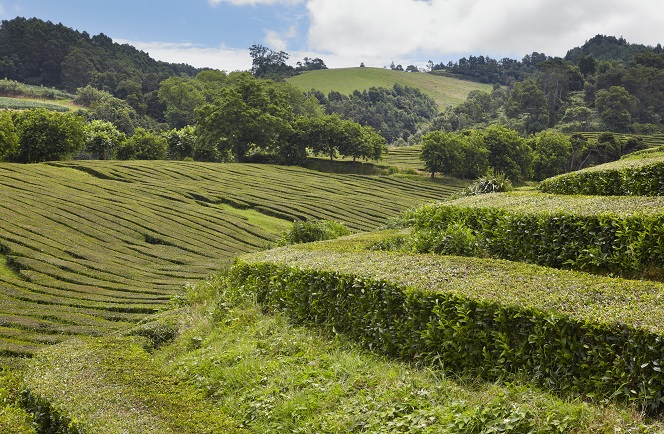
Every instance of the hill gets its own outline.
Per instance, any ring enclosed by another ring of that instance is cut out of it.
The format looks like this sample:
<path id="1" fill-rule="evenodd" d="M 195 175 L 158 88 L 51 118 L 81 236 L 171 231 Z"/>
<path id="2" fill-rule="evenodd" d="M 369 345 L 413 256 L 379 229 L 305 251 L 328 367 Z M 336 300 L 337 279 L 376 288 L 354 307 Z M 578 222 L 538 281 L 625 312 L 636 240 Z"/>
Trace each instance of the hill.
<path id="1" fill-rule="evenodd" d="M 268 247 L 295 219 L 330 219 L 343 222 L 352 230 L 369 230 L 385 223 L 386 219 L 415 204 L 449 196 L 456 188 L 419 178 L 323 174 L 301 168 L 257 165 L 168 162 L 101 162 L 97 161 L 28 165 L 0 164 L 0 353 L 11 355 L 32 353 L 45 344 L 57 343 L 75 335 L 98 335 L 125 328 L 167 305 L 171 296 L 187 283 L 204 279 L 236 255 Z"/>
<path id="2" fill-rule="evenodd" d="M 327 95 L 330 91 L 336 91 L 347 96 L 356 90 L 361 91 L 374 87 L 392 88 L 396 84 L 420 89 L 425 94 L 431 97 L 438 105 L 441 110 L 449 106 L 455 106 L 463 102 L 471 91 L 476 90 L 491 91 L 493 86 L 449 77 L 445 77 L 424 73 L 410 73 L 378 68 L 358 67 L 309 71 L 288 79 L 288 82 L 298 87 L 304 91 L 315 89 Z"/>
<path id="3" fill-rule="evenodd" d="M 133 93 L 135 87 L 132 83 L 149 92 L 155 90 L 164 76 L 178 75 L 192 76 L 201 70 L 188 65 L 174 64 L 154 60 L 146 53 L 126 44 L 122 45 L 113 42 L 111 38 L 103 34 L 91 36 L 85 31 L 81 32 L 65 26 L 36 18 L 29 19 L 18 17 L 11 20 L 3 20 L 0 29 L 0 76 L 26 83 L 36 85 L 52 86 L 73 91 L 88 84 L 115 93 Z"/>

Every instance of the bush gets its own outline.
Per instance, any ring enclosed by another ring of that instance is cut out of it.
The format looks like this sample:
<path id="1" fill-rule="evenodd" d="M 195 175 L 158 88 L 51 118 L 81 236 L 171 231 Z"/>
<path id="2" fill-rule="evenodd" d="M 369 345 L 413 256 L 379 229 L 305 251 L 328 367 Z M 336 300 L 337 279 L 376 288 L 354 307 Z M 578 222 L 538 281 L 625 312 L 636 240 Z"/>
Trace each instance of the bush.
<path id="1" fill-rule="evenodd" d="M 307 250 L 306 255 L 293 247 L 243 257 L 230 269 L 232 283 L 256 295 L 257 301 L 266 308 L 284 311 L 295 323 L 316 325 L 349 336 L 367 348 L 394 357 L 440 367 L 449 372 L 476 375 L 486 379 L 504 381 L 525 373 L 533 383 L 552 390 L 591 396 L 599 400 L 610 397 L 633 402 L 639 410 L 658 413 L 664 409 L 664 371 L 660 368 L 664 337 L 661 321 L 664 312 L 654 300 L 664 296 L 664 286 L 650 282 L 626 281 L 503 261 L 447 257 L 395 255 L 375 252 L 339 253 Z"/>
<path id="2" fill-rule="evenodd" d="M 133 136 L 127 140 L 117 151 L 117 158 L 121 160 L 160 160 L 166 158 L 168 143 L 166 138 L 141 128 L 137 128 Z"/>
<path id="3" fill-rule="evenodd" d="M 556 196 L 536 193 L 497 193 L 499 194 L 461 198 L 451 202 L 424 205 L 403 214 L 404 223 L 412 229 L 414 242 L 419 252 L 449 252 L 444 248 L 448 229 L 457 225 L 456 241 L 464 238 L 458 228 L 465 227 L 470 231 L 466 239 L 471 242 L 470 234 L 476 238 L 480 251 L 493 257 L 533 263 L 558 268 L 569 268 L 588 271 L 640 277 L 646 273 L 661 274 L 664 261 L 664 214 L 662 210 L 664 201 L 647 198 Z"/>
<path id="4" fill-rule="evenodd" d="M 513 190 L 511 182 L 504 173 L 493 169 L 495 170 L 489 170 L 484 176 L 479 178 L 472 184 L 466 188 L 462 194 L 468 196 L 491 193 L 504 192 L 508 192 Z"/>
<path id="5" fill-rule="evenodd" d="M 586 195 L 655 196 L 664 195 L 664 159 L 660 157 L 647 158 L 647 153 L 646 158 L 621 160 L 616 162 L 561 175 L 542 181 L 538 187 L 540 191 L 547 193 L 570 195 L 582 194 Z"/>
<path id="6" fill-rule="evenodd" d="M 294 222 L 292 228 L 283 233 L 278 244 L 282 246 L 286 245 L 334 239 L 351 233 L 349 229 L 341 223 L 327 220 L 310 220 L 308 221 L 298 221 Z"/>
<path id="7" fill-rule="evenodd" d="M 15 118 L 15 123 L 19 145 L 15 152 L 8 157 L 14 161 L 24 163 L 32 163 L 65 159 L 70 157 L 73 153 L 82 149 L 84 145 L 84 127 L 83 120 L 78 116 L 49 111 L 41 108 L 18 113 Z"/>

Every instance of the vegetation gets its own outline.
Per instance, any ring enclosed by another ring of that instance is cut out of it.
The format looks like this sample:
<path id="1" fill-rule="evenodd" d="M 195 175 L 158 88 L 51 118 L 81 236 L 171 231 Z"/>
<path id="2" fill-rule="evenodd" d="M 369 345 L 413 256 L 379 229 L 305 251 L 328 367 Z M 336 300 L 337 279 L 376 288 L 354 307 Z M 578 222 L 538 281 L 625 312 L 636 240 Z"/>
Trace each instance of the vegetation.
<path id="1" fill-rule="evenodd" d="M 286 245 L 333 239 L 350 234 L 350 230 L 341 223 L 327 220 L 316 220 L 312 221 L 297 221 L 293 223 L 293 227 L 282 234 L 279 245 Z"/>
<path id="2" fill-rule="evenodd" d="M 451 202 L 424 205 L 404 214 L 404 223 L 413 229 L 414 245 L 418 251 L 450 254 L 444 250 L 448 227 L 457 230 L 457 225 L 463 225 L 471 235 L 470 239 L 487 256 L 527 262 L 559 268 L 568 268 L 633 276 L 653 275 L 662 276 L 661 237 L 661 211 L 664 202 L 654 198 L 626 197 L 559 196 L 520 192 L 496 194 L 462 198 Z"/>
<path id="3" fill-rule="evenodd" d="M 424 94 L 431 97 L 441 111 L 449 106 L 455 106 L 463 102 L 471 91 L 480 90 L 487 92 L 491 92 L 491 85 L 481 84 L 469 81 L 437 76 L 424 73 L 407 73 L 377 68 L 343 68 L 306 72 L 290 78 L 287 81 L 306 93 L 313 89 L 327 96 L 331 92 L 337 92 L 343 95 L 350 95 L 357 91 L 362 93 L 373 87 L 387 89 L 393 89 L 396 84 L 406 87 L 419 89 Z"/>
<path id="4" fill-rule="evenodd" d="M 76 433 L 89 432 L 104 434 L 135 432 L 151 432 L 168 434 L 243 433 L 228 414 L 220 412 L 204 400 L 201 394 L 188 385 L 179 382 L 152 361 L 150 356 L 135 340 L 117 338 L 74 339 L 38 354 L 31 363 L 25 375 L 26 390 L 22 397 L 23 405 L 34 414 L 38 432 Z"/>
<path id="5" fill-rule="evenodd" d="M 408 207 L 427 201 L 444 198 L 459 189 L 454 186 L 395 176 L 371 177 L 325 174 L 299 168 L 262 165 L 222 165 L 188 162 L 104 162 L 99 161 L 32 165 L 0 164 L 0 283 L 2 302 L 0 336 L 0 353 L 13 355 L 30 354 L 45 345 L 61 342 L 73 336 L 98 335 L 127 328 L 149 314 L 167 307 L 169 298 L 184 284 L 204 279 L 237 254 L 273 245 L 294 220 L 335 220 L 354 230 L 368 230 L 379 226 Z"/>
<path id="6" fill-rule="evenodd" d="M 574 400 L 567 401 L 519 384 L 486 383 L 457 375 L 447 376 L 439 370 L 386 359 L 364 351 L 344 335 L 336 334 L 332 336 L 319 328 L 295 326 L 291 320 L 279 312 L 264 313 L 266 306 L 257 305 L 250 294 L 229 284 L 225 276 L 219 275 L 184 292 L 181 299 L 186 302 L 182 316 L 189 319 L 172 345 L 164 346 L 154 353 L 155 358 L 171 368 L 175 375 L 196 385 L 224 412 L 230 413 L 251 432 L 312 432 L 323 433 L 360 431 L 370 433 L 399 432 L 439 432 L 462 433 L 501 430 L 547 432 L 611 432 L 615 429 L 654 432 L 662 425 L 649 425 L 629 412 L 610 405 L 598 406 Z"/>
<path id="7" fill-rule="evenodd" d="M 482 259 L 388 254 L 381 252 L 349 251 L 347 241 L 338 251 L 334 244 L 275 250 L 244 257 L 234 265 L 230 275 L 233 283 L 253 292 L 261 305 L 284 312 L 296 323 L 314 325 L 348 336 L 374 351 L 452 372 L 463 372 L 489 379 L 508 379 L 517 374 L 526 374 L 531 382 L 559 392 L 578 393 L 601 400 L 609 397 L 632 403 L 641 410 L 659 414 L 662 376 L 659 369 L 661 346 L 661 312 L 654 301 L 662 295 L 663 285 L 650 282 L 620 280 L 509 262 Z"/>
<path id="8" fill-rule="evenodd" d="M 660 92 L 664 66 L 664 59 L 661 46 L 653 47 L 627 43 L 624 39 L 597 35 L 582 46 L 570 50 L 565 58 L 554 58 L 536 52 L 526 56 L 520 61 L 511 59 L 496 60 L 483 56 L 464 58 L 455 63 L 430 65 L 433 72 L 471 78 L 496 85 L 493 91 L 478 92 L 471 94 L 465 103 L 447 110 L 434 122 L 444 126 L 447 131 L 456 131 L 475 126 L 485 126 L 492 123 L 502 123 L 524 134 L 533 134 L 551 127 L 567 131 L 603 131 L 649 133 L 661 132 L 662 108 Z M 508 85 L 507 90 L 497 86 Z"/>
<path id="9" fill-rule="evenodd" d="M 623 196 L 661 196 L 664 192 L 664 187 L 662 183 L 662 171 L 664 167 L 664 160 L 661 154 L 661 149 L 654 149 L 649 152 L 615 162 L 597 166 L 547 179 L 541 182 L 538 187 L 543 192 L 558 194 L 614 195 Z"/>

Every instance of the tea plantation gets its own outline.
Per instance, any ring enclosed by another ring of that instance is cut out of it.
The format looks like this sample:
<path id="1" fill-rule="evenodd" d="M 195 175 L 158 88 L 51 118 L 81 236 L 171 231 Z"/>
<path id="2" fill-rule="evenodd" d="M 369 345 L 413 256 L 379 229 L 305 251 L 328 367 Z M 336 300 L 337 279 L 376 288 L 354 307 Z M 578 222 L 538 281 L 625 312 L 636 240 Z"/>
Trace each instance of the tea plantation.
<path id="1" fill-rule="evenodd" d="M 0 393 L 8 396 L 0 421 L 19 420 L 25 432 L 205 432 L 281 432 L 462 433 L 515 432 L 568 433 L 663 432 L 664 284 L 648 278 L 658 275 L 664 203 L 657 198 L 560 195 L 531 192 L 486 195 L 448 200 L 456 188 L 421 177 L 338 175 L 285 167 L 164 162 L 68 162 L 33 166 L 1 166 L 2 224 L 4 344 L 6 354 L 35 354 L 31 361 L 17 364 L 21 379 L 0 377 Z M 355 231 L 371 231 L 329 241 L 266 249 L 294 219 L 336 219 Z M 402 229 L 374 230 L 398 214 Z"/>
<path id="2" fill-rule="evenodd" d="M 295 219 L 330 219 L 345 223 L 351 230 L 369 230 L 385 223 L 386 219 L 417 203 L 447 197 L 455 188 L 418 179 L 324 174 L 291 167 L 163 162 L 86 162 L 72 162 L 49 165 L 0 165 L 0 353 L 11 355 L 30 354 L 45 344 L 53 344 L 77 335 L 99 335 L 122 329 L 167 306 L 170 298 L 186 283 L 204 279 L 236 255 L 269 247 Z"/>

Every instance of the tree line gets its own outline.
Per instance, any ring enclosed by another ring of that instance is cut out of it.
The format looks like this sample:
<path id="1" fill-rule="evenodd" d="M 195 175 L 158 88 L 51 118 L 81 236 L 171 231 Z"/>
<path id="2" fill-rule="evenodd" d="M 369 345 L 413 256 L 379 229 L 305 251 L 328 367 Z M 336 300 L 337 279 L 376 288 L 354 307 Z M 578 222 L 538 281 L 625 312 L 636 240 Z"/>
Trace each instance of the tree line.
<path id="1" fill-rule="evenodd" d="M 502 125 L 492 125 L 484 129 L 475 129 L 458 132 L 449 132 L 438 130 L 427 133 L 421 140 L 422 147 L 420 157 L 432 178 L 437 173 L 465 179 L 477 179 L 489 171 L 502 173 L 511 181 L 542 180 L 560 174 L 599 164 L 617 160 L 623 155 L 646 148 L 641 140 L 634 138 L 621 140 L 611 133 L 600 134 L 596 139 L 590 140 L 580 134 L 571 135 L 551 130 L 543 131 L 525 138 L 517 132 Z"/>
<path id="2" fill-rule="evenodd" d="M 442 128 L 448 131 L 458 131 L 473 127 L 485 127 L 491 124 L 503 124 L 526 135 L 553 128 L 563 131 L 606 131 L 648 134 L 664 131 L 664 51 L 660 45 L 653 47 L 627 43 L 624 39 L 597 35 L 582 46 L 570 50 L 564 58 L 552 57 L 536 52 L 526 56 L 520 61 L 509 59 L 496 60 L 483 56 L 464 58 L 446 66 L 430 63 L 430 69 L 494 84 L 494 92 L 472 92 L 464 104 L 447 110 L 433 121 L 433 129 Z"/>
<path id="3" fill-rule="evenodd" d="M 160 88 L 160 95 L 166 106 L 166 116 L 178 127 L 152 129 L 142 125 L 139 118 L 132 118 L 125 102 L 107 93 L 88 86 L 79 90 L 76 100 L 89 108 L 73 113 L 50 112 L 44 109 L 0 113 L 0 159 L 5 161 L 31 163 L 68 158 L 121 159 L 189 159 L 214 162 L 234 161 L 243 162 L 252 161 L 285 164 L 303 164 L 309 154 L 369 160 L 381 159 L 387 141 L 372 128 L 341 118 L 335 114 L 325 114 L 315 97 L 308 96 L 287 83 L 260 79 L 247 72 L 225 73 L 218 71 L 203 71 L 191 80 L 171 77 Z"/>

